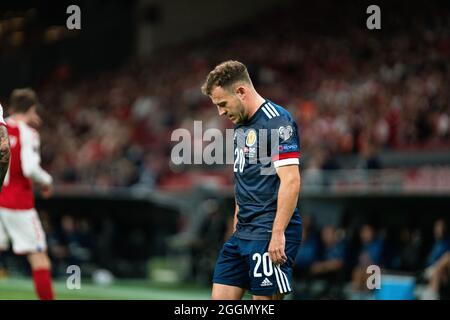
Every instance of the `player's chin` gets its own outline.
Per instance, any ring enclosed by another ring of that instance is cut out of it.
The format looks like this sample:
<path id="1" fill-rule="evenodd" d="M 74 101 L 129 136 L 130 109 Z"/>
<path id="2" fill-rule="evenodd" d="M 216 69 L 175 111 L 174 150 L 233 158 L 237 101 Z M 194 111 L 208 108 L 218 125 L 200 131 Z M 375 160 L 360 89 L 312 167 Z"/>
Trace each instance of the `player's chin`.
<path id="1" fill-rule="evenodd" d="M 237 124 L 241 122 L 240 118 L 236 117 L 230 117 L 230 121 L 231 121 L 235 124 Z"/>

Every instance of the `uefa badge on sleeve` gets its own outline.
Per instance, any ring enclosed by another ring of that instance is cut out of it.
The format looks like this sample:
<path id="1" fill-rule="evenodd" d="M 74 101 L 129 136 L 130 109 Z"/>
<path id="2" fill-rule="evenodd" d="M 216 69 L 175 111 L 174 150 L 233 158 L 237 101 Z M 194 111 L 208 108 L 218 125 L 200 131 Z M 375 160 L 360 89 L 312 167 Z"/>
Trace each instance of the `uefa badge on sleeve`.
<path id="1" fill-rule="evenodd" d="M 287 141 L 290 137 L 291 139 L 292 133 L 293 135 L 293 130 L 291 126 L 289 125 L 287 126 L 281 126 L 278 130 L 279 135 L 280 139 L 282 142 Z"/>

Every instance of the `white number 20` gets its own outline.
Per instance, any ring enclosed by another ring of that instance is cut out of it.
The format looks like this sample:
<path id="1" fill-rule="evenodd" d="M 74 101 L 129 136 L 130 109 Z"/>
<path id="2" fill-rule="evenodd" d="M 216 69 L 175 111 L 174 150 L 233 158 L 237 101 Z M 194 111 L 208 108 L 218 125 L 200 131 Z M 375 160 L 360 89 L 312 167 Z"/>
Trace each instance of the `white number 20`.
<path id="1" fill-rule="evenodd" d="M 273 273 L 273 266 L 269 256 L 269 255 L 268 251 L 261 256 L 261 254 L 260 253 L 256 253 L 252 256 L 252 260 L 256 260 L 256 263 L 254 269 L 254 277 L 262 277 L 262 273 L 258 271 L 262 261 L 264 275 L 267 277 L 271 276 Z"/>
<path id="2" fill-rule="evenodd" d="M 234 172 L 238 172 L 242 173 L 244 169 L 245 163 L 244 151 L 240 148 L 236 148 L 234 153 L 235 155 L 235 160 L 233 168 L 234 168 Z"/>

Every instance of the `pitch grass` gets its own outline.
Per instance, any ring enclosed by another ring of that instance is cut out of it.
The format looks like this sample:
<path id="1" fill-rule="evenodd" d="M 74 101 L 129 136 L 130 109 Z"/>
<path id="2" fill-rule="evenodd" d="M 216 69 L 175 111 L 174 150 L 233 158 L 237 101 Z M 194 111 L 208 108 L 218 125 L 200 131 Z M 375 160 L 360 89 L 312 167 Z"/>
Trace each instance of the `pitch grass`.
<path id="1" fill-rule="evenodd" d="M 90 283 L 81 283 L 81 288 L 78 290 L 67 290 L 65 281 L 58 280 L 53 283 L 56 299 L 61 300 L 206 300 L 210 299 L 210 288 L 191 285 L 175 285 L 152 283 L 146 280 L 137 281 L 135 280 L 120 280 L 108 286 L 101 286 Z M 0 279 L 0 300 L 36 300 L 36 298 L 31 278 L 9 278 L 5 279 Z"/>

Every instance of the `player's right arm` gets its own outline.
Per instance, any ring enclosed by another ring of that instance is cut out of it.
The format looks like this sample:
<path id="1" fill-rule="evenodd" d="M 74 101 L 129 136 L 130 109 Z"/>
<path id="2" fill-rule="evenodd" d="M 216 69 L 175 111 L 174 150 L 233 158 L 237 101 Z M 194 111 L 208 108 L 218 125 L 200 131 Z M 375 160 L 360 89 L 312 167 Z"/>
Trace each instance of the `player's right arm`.
<path id="1" fill-rule="evenodd" d="M 25 126 L 22 126 L 20 131 L 21 139 L 21 161 L 22 169 L 24 176 L 41 185 L 44 196 L 50 195 L 51 191 L 52 181 L 52 177 L 41 167 L 40 163 L 41 159 L 39 150 L 40 146 L 39 138 L 38 134 L 31 129 Z"/>
<path id="2" fill-rule="evenodd" d="M 9 167 L 10 155 L 10 151 L 9 136 L 7 130 L 6 125 L 3 118 L 3 110 L 0 104 L 0 191 L 1 191 L 5 177 L 7 173 Z"/>

